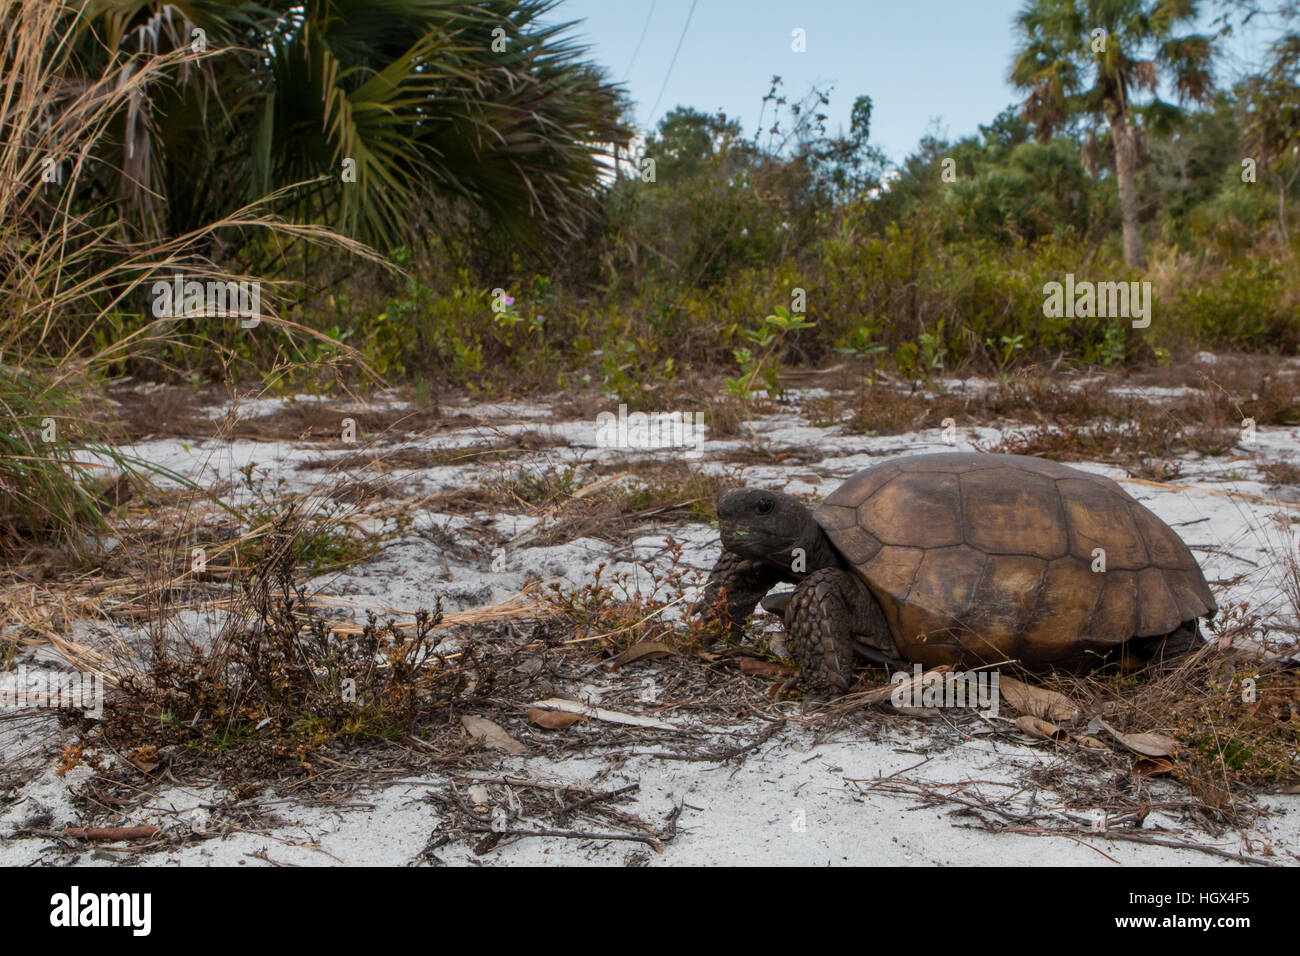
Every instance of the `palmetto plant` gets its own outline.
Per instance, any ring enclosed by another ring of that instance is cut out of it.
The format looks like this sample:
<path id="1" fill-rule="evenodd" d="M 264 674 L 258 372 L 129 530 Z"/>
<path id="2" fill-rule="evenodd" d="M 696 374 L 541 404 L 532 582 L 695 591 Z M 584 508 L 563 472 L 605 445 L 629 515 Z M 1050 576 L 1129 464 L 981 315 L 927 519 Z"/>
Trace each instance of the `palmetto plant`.
<path id="1" fill-rule="evenodd" d="M 176 317 L 147 321 L 119 334 L 102 334 L 130 301 L 138 302 L 154 281 L 183 269 L 189 279 L 229 279 L 204 252 L 220 234 L 238 238 L 259 232 L 291 241 L 329 242 L 353 253 L 377 258 L 367 247 L 317 226 L 290 223 L 265 215 L 267 203 L 240 203 L 190 230 L 148 241 L 139 238 L 103 185 L 128 174 L 112 164 L 113 125 L 123 122 L 140 98 L 185 70 L 196 71 L 206 55 L 185 47 L 146 58 L 100 49 L 101 69 L 93 78 L 84 73 L 83 52 L 73 47 L 82 5 L 0 0 L 0 275 L 0 545 L 13 543 L 18 536 L 41 535 L 77 545 L 100 514 L 95 488 L 106 468 L 130 471 L 139 463 L 112 445 L 87 415 L 94 384 L 100 372 L 172 332 Z M 285 327 L 268 302 L 260 321 Z"/>
<path id="2" fill-rule="evenodd" d="M 150 0 L 90 0 L 79 23 L 77 41 L 88 76 L 98 72 L 105 50 L 148 55 L 203 44 L 214 54 L 175 71 L 124 108 L 116 130 L 117 166 L 137 173 L 133 181 L 106 184 L 172 235 L 212 219 L 238 204 L 298 183 L 280 210 L 298 221 L 323 223 L 375 244 L 392 244 L 407 238 L 408 226 L 450 198 L 484 214 L 484 221 L 520 236 L 577 235 L 604 170 L 600 153 L 629 136 L 619 119 L 618 92 L 568 37 L 569 24 L 543 22 L 558 0 L 329 0 L 161 3 Z"/>
<path id="3" fill-rule="evenodd" d="M 551 0 L 466 4 L 435 0 L 343 0 L 149 3 L 130 0 L 0 0 L 0 535 L 44 535 L 75 545 L 99 515 L 95 471 L 106 463 L 130 471 L 133 465 L 88 419 L 83 402 L 100 373 L 172 339 L 176 318 L 119 322 L 120 313 L 137 313 L 152 283 L 182 270 L 188 280 L 254 279 L 225 273 L 248 249 L 321 242 L 376 259 L 375 253 L 337 230 L 382 242 L 395 239 L 428 201 L 460 200 L 520 234 L 576 231 L 601 173 L 599 146 L 624 136 L 615 119 L 616 93 L 563 37 L 564 27 L 537 22 L 555 6 Z M 268 293 L 260 321 L 300 335 L 318 335 L 277 316 Z M 186 342 L 217 348 L 203 323 L 186 322 Z M 343 159 L 355 160 L 356 182 L 341 177 Z"/>
<path id="4" fill-rule="evenodd" d="M 1015 19 L 1021 43 L 1010 74 L 1013 84 L 1029 93 L 1022 112 L 1032 125 L 1043 143 L 1071 120 L 1082 115 L 1103 120 L 1109 125 L 1122 213 L 1126 264 L 1139 268 L 1144 264 L 1135 181 L 1139 154 L 1137 121 L 1142 114 L 1153 120 L 1167 120 L 1179 111 L 1156 95 L 1162 78 L 1168 81 L 1180 101 L 1204 102 L 1212 91 L 1211 63 L 1216 49 L 1210 36 L 1178 32 L 1197 20 L 1196 0 L 1030 0 Z M 1138 103 L 1138 96 L 1151 95 L 1151 102 Z"/>

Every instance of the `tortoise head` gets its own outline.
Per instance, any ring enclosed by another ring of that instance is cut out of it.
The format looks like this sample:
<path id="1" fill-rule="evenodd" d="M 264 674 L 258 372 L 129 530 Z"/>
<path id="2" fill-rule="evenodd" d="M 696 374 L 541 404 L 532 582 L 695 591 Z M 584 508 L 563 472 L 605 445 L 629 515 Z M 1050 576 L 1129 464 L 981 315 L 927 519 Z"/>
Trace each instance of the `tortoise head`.
<path id="1" fill-rule="evenodd" d="M 789 567 L 792 549 L 802 548 L 805 555 L 822 553 L 824 536 L 810 509 L 789 495 L 769 490 L 744 488 L 724 491 L 718 496 L 717 507 L 721 539 L 724 549 L 746 558 Z"/>

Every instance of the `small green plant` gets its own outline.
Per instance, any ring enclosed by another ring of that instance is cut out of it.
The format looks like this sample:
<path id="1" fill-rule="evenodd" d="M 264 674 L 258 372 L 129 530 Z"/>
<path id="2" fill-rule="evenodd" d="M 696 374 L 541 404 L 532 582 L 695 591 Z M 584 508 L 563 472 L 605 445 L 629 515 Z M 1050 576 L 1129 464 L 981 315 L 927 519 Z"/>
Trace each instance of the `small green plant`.
<path id="1" fill-rule="evenodd" d="M 378 547 L 378 537 L 368 538 L 352 530 L 346 522 L 347 506 L 332 500 L 326 502 L 310 514 L 304 514 L 299 507 L 299 498 L 285 491 L 285 478 L 281 476 L 269 483 L 269 474 L 259 473 L 256 462 L 251 462 L 240 470 L 243 488 L 250 493 L 250 500 L 243 514 L 251 529 L 281 527 L 290 517 L 297 516 L 301 526 L 286 546 L 294 564 L 306 568 L 313 574 L 319 574 L 357 563 L 372 555 Z M 248 549 L 262 546 L 261 535 L 249 538 L 242 547 Z"/>
<path id="2" fill-rule="evenodd" d="M 785 338 L 791 332 L 815 327 L 814 323 L 782 306 L 777 306 L 775 313 L 765 316 L 759 327 L 741 330 L 742 336 L 754 345 L 754 349 L 740 348 L 732 352 L 743 373 L 738 378 L 725 378 L 723 390 L 747 403 L 756 396 L 755 383 L 761 379 L 768 398 L 778 398 L 782 392 L 779 382 L 780 362 L 784 355 Z"/>
<path id="3" fill-rule="evenodd" d="M 1025 337 L 1022 333 L 1012 336 L 1002 335 L 996 346 L 993 338 L 985 339 L 986 343 L 994 352 L 999 383 L 1005 388 L 1009 381 L 1009 368 L 1017 353 L 1023 352 Z"/>
<path id="4" fill-rule="evenodd" d="M 1107 325 L 1104 334 L 1104 339 L 1098 349 L 1099 363 L 1107 368 L 1123 361 L 1125 354 L 1125 336 L 1122 328 L 1114 325 Z"/>
<path id="5" fill-rule="evenodd" d="M 865 324 L 853 330 L 846 344 L 835 349 L 839 353 L 857 359 L 863 367 L 862 389 L 874 386 L 876 379 L 875 363 L 876 357 L 886 352 L 886 346 L 876 341 L 873 328 Z"/>
<path id="6" fill-rule="evenodd" d="M 922 332 L 918 337 L 921 368 L 927 377 L 943 370 L 948 350 L 944 344 L 943 334 L 945 321 L 941 319 L 934 331 Z"/>

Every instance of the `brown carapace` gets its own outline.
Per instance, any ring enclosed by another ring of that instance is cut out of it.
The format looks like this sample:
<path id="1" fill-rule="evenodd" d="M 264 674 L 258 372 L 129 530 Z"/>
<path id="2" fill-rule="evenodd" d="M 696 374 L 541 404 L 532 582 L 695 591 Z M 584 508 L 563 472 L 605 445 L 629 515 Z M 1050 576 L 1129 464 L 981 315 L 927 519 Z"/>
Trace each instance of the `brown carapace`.
<path id="1" fill-rule="evenodd" d="M 1192 553 L 1174 531 L 1110 479 L 1045 460 L 1021 456 L 950 453 L 906 458 L 861 471 L 828 497 L 812 514 L 840 553 L 878 600 L 903 658 L 928 665 L 992 663 L 1013 659 L 1029 667 L 1087 661 L 1132 639 L 1165 635 L 1216 610 L 1216 603 Z"/>
<path id="2" fill-rule="evenodd" d="M 1110 479 L 1038 458 L 951 452 L 898 459 L 857 473 L 812 511 L 786 494 L 749 488 L 725 491 L 717 501 L 723 552 L 695 609 L 725 616 L 736 630 L 758 601 L 780 582 L 795 583 L 794 593 L 768 595 L 763 606 L 784 616 L 792 650 L 811 688 L 844 691 L 850 685 L 854 658 L 963 667 L 1013 662 L 1028 669 L 1085 669 L 1117 657 L 1130 662 L 1194 647 L 1199 641 L 1197 619 L 1215 612 L 1216 603 L 1192 553 L 1175 532 Z"/>

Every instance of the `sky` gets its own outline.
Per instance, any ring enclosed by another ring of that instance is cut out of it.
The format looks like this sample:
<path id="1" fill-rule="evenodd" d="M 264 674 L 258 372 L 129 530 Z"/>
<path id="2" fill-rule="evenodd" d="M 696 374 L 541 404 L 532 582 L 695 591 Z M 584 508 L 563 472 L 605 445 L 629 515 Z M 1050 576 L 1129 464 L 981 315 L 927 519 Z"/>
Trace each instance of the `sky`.
<path id="1" fill-rule="evenodd" d="M 813 84 L 832 87 L 828 131 L 847 130 L 852 101 L 863 92 L 874 100 L 870 141 L 896 163 L 913 151 L 922 136 L 935 129 L 954 140 L 977 131 L 1007 106 L 1023 99 L 1007 81 L 1014 50 L 1013 19 L 1024 0 L 601 0 L 562 0 L 552 17 L 581 21 L 574 33 L 591 46 L 590 56 L 627 88 L 636 103 L 637 124 L 648 129 L 675 105 L 689 105 L 706 112 L 722 111 L 742 121 L 746 134 L 752 134 L 772 75 L 782 76 L 785 96 L 797 101 Z M 1229 41 L 1228 75 L 1259 59 L 1267 31 L 1252 27 Z M 794 29 L 806 31 L 806 53 L 792 51 Z"/>

